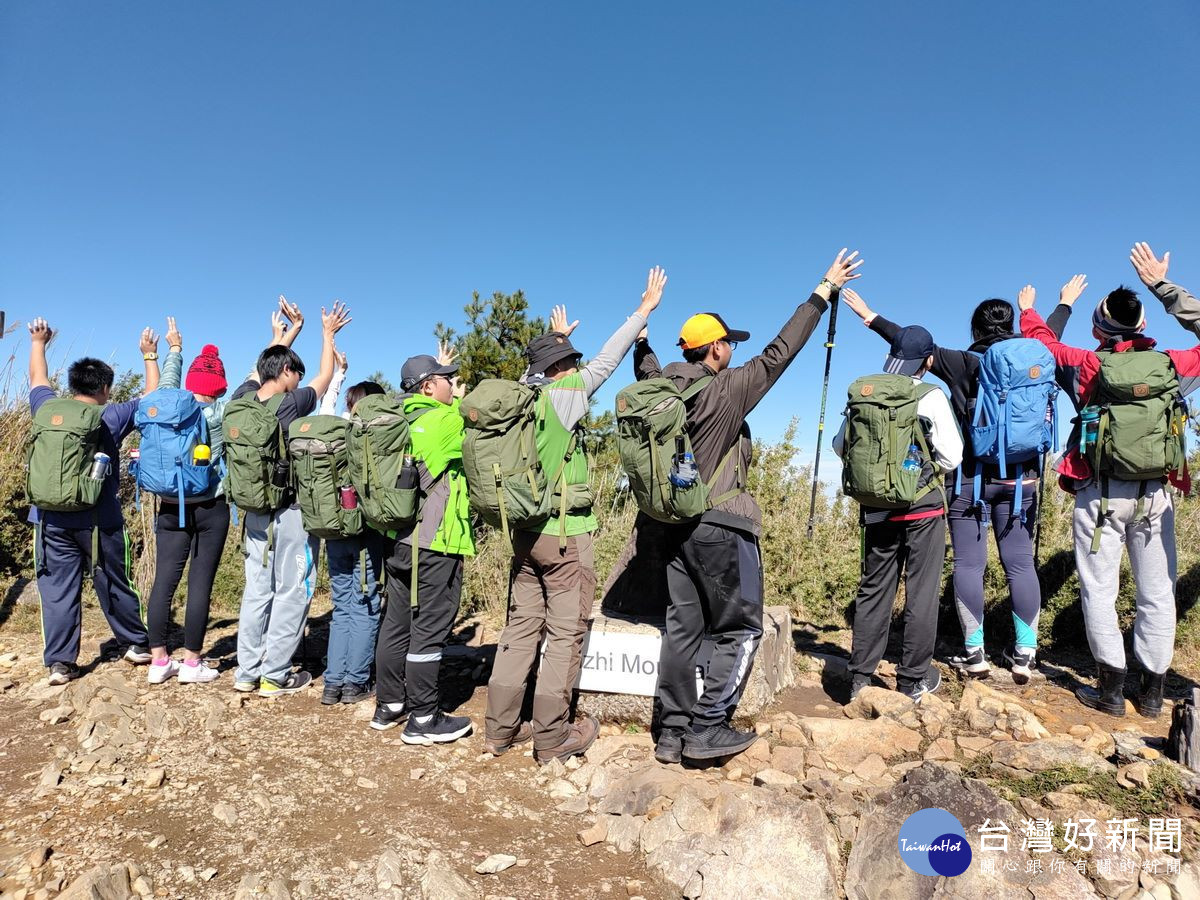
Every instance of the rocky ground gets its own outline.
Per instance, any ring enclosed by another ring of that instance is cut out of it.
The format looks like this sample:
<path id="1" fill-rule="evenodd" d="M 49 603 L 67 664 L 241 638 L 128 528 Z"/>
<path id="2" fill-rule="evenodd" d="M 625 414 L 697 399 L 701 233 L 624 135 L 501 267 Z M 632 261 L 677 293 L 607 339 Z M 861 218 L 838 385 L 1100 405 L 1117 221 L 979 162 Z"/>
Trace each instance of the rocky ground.
<path id="1" fill-rule="evenodd" d="M 233 693 L 229 672 L 213 686 L 147 685 L 144 671 L 118 661 L 100 662 L 80 681 L 58 689 L 45 684 L 37 637 L 10 627 L 0 635 L 0 890 L 3 898 L 94 897 L 735 897 L 1189 898 L 1200 897 L 1198 779 L 1160 756 L 1168 721 L 1093 716 L 1069 699 L 1067 671 L 1018 689 L 999 671 L 990 683 L 948 683 L 918 708 L 885 687 L 870 688 L 844 709 L 839 657 L 810 656 L 798 683 L 756 723 L 764 739 L 726 763 L 696 770 L 655 764 L 649 735 L 610 725 L 585 759 L 538 768 L 528 753 L 514 751 L 496 760 L 482 752 L 482 735 L 447 748 L 407 748 L 395 731 L 379 734 L 366 728 L 372 705 L 320 707 L 318 689 L 273 701 Z M 899 826 L 910 813 L 933 805 L 950 810 L 965 826 L 977 863 L 954 880 L 918 875 L 895 852 Z M 1080 854 L 1061 845 L 1042 855 L 1021 849 L 1021 820 L 1078 817 L 1105 819 L 1139 818 L 1142 836 L 1124 849 Z M 446 701 L 481 722 L 489 656 L 483 648 L 459 646 L 447 660 Z M 1150 849 L 1144 837 L 1149 815 L 1182 819 L 1182 854 Z M 977 829 L 987 818 L 1012 828 L 1007 853 L 981 853 Z M 231 649 L 228 622 L 214 634 L 215 647 Z M 96 655 L 100 629 L 85 643 L 84 660 Z"/>

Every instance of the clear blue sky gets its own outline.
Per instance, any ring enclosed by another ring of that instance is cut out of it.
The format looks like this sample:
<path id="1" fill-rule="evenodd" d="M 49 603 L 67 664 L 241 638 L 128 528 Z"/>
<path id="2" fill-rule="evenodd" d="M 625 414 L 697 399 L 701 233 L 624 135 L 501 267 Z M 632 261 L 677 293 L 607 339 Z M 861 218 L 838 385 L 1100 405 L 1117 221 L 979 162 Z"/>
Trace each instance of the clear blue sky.
<path id="1" fill-rule="evenodd" d="M 964 345 L 973 304 L 1034 282 L 1046 313 L 1071 273 L 1090 275 L 1081 312 L 1118 282 L 1135 280 L 1125 257 L 1135 239 L 1173 251 L 1172 276 L 1200 287 L 1196 95 L 1200 12 L 1191 0 L 1146 3 L 658 3 L 95 3 L 13 0 L 0 5 L 0 300 L 11 321 L 44 314 L 63 332 L 59 354 L 89 352 L 137 367 L 136 332 L 176 314 L 191 354 L 204 342 L 218 343 L 233 379 L 265 344 L 268 314 L 281 291 L 311 315 L 297 349 L 316 366 L 318 307 L 340 296 L 356 316 L 341 341 L 358 376 L 380 367 L 395 376 L 404 357 L 430 349 L 436 320 L 458 325 L 471 291 L 524 290 L 540 312 L 561 301 L 583 320 L 577 343 L 590 354 L 635 305 L 649 265 L 663 264 L 670 280 L 651 334 L 666 356 L 689 312 L 714 309 L 754 335 L 738 356 L 756 352 L 808 293 L 840 246 L 859 247 L 867 261 L 857 285 L 868 302 L 901 322 L 924 322 L 944 345 Z M 820 331 L 751 420 L 757 434 L 774 438 L 794 414 L 811 448 L 824 358 Z M 834 424 L 850 380 L 879 366 L 885 346 L 843 308 L 831 388 Z M 1155 308 L 1150 329 L 1176 346 L 1188 339 Z M 16 334 L 3 347 L 23 360 L 28 344 Z M 1088 328 L 1076 320 L 1066 337 L 1087 343 Z M 628 361 L 610 385 L 632 380 Z"/>

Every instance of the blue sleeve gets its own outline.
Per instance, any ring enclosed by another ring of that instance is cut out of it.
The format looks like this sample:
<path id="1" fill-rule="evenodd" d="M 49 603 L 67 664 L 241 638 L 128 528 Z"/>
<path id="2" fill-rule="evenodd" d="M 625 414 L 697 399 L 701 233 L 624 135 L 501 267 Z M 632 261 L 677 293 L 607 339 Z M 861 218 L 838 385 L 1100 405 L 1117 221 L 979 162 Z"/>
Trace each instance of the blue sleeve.
<path id="1" fill-rule="evenodd" d="M 56 396 L 53 389 L 44 385 L 32 388 L 29 395 L 29 401 L 32 413 L 36 414 L 41 405 Z"/>
<path id="2" fill-rule="evenodd" d="M 158 387 L 171 388 L 180 388 L 182 383 L 182 355 L 181 351 L 170 350 L 164 363 Z"/>
<path id="3" fill-rule="evenodd" d="M 135 399 L 120 403 L 106 405 L 102 413 L 102 420 L 113 436 L 118 446 L 133 429 L 134 417 L 140 400 Z"/>

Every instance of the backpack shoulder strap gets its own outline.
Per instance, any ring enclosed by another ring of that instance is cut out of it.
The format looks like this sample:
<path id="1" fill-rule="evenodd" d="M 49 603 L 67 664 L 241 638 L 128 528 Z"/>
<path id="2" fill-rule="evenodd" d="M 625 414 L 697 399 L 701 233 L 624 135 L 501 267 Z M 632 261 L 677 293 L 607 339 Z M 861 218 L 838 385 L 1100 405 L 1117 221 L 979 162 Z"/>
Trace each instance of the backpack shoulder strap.
<path id="1" fill-rule="evenodd" d="M 681 392 L 681 397 L 685 404 L 689 402 L 696 396 L 712 381 L 714 376 L 706 375 L 698 379 Z"/>

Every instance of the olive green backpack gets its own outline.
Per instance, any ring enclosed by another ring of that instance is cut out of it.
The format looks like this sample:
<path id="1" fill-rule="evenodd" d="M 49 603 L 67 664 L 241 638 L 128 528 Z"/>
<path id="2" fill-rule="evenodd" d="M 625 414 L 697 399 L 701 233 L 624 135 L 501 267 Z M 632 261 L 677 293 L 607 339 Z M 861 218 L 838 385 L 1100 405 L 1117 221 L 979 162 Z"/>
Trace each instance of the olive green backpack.
<path id="1" fill-rule="evenodd" d="M 312 536 L 327 539 L 349 538 L 361 534 L 363 525 L 361 508 L 343 509 L 340 500 L 340 489 L 351 484 L 348 471 L 347 439 L 350 422 L 336 415 L 312 415 L 295 420 L 289 427 L 288 446 L 297 498 L 305 531 Z"/>
<path id="2" fill-rule="evenodd" d="M 222 426 L 226 469 L 226 493 L 230 501 L 244 511 L 266 514 L 273 513 L 282 507 L 286 488 L 275 485 L 272 480 L 277 461 L 286 458 L 285 435 L 276 414 L 286 395 L 281 392 L 262 402 L 252 392 L 230 402 L 225 409 Z"/>
<path id="3" fill-rule="evenodd" d="M 43 403 L 33 417 L 33 424 L 27 448 L 26 492 L 30 503 L 42 510 L 61 512 L 75 512 L 93 508 L 99 500 L 103 482 L 89 477 L 95 455 L 100 449 L 102 422 L 101 407 L 68 397 L 56 397 Z M 111 460 L 110 465 L 118 465 L 118 460 Z"/>

